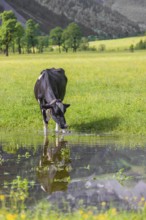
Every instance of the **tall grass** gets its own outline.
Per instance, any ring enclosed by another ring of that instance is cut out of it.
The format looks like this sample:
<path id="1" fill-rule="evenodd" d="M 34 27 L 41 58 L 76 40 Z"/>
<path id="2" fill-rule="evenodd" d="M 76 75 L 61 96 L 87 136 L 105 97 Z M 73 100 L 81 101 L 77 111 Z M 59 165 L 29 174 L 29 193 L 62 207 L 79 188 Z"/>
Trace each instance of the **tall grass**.
<path id="1" fill-rule="evenodd" d="M 34 97 L 33 90 L 34 84 L 40 73 L 44 69 L 53 67 L 57 68 L 61 67 L 65 69 L 68 79 L 68 83 L 66 95 L 64 102 L 66 103 L 70 103 L 71 105 L 66 114 L 66 118 L 71 130 L 98 133 L 123 134 L 137 134 L 146 135 L 146 64 L 146 52 L 124 53 L 103 53 L 105 54 L 91 53 L 83 53 L 57 54 L 53 53 L 40 55 L 12 55 L 7 58 L 0 56 L 0 126 L 1 132 L 23 130 L 35 131 L 42 130 L 42 119 L 39 107 Z M 54 123 L 51 121 L 50 129 L 54 129 Z"/>

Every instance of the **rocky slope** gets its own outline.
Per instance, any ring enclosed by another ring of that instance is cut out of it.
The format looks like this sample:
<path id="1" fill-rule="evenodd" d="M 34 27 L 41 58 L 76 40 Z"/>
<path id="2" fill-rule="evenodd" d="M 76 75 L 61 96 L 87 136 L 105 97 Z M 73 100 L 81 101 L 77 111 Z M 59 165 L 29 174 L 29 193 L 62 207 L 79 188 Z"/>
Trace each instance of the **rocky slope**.
<path id="1" fill-rule="evenodd" d="M 1 0 L 0 5 L 2 5 L 2 2 L 6 2 L 25 19 L 33 18 L 37 22 L 39 23 L 43 32 L 47 33 L 53 28 L 57 26 L 64 28 L 72 21 L 77 22 L 81 27 L 84 35 L 96 35 L 100 38 L 114 38 L 132 36 L 139 34 L 141 31 L 138 25 L 125 17 L 118 12 L 111 10 L 115 0 L 111 0 L 111 4 L 106 4 L 105 0 L 89 0 L 91 1 L 85 0 L 30 0 L 32 1 L 26 0 Z"/>
<path id="2" fill-rule="evenodd" d="M 141 26 L 145 28 L 146 28 L 146 1 L 144 0 L 103 0 L 103 5 L 105 5 L 109 7 L 113 10 L 115 10 L 122 14 L 132 21 L 136 22 Z"/>
<path id="3" fill-rule="evenodd" d="M 103 1 L 99 0 L 89 0 L 91 1 L 85 0 L 34 0 L 38 3 L 46 7 L 50 10 L 60 15 L 64 15 L 71 20 L 75 21 L 82 24 L 87 27 L 90 27 L 97 35 L 107 37 L 120 37 L 134 35 L 138 32 L 139 32 L 139 27 L 138 29 L 137 25 L 130 21 L 119 13 L 110 9 L 110 8 L 104 6 Z"/>

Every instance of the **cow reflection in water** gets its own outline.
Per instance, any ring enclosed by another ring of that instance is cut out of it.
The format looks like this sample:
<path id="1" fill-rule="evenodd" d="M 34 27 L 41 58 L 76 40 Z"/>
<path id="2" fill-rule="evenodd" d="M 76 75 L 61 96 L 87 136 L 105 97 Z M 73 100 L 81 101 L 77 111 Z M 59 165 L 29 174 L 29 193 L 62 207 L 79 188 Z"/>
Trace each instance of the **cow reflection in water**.
<path id="1" fill-rule="evenodd" d="M 40 162 L 38 169 L 38 174 L 37 172 L 38 179 L 41 185 L 41 188 L 46 192 L 50 194 L 56 191 L 63 191 L 67 190 L 68 186 L 68 184 L 70 181 L 70 174 L 69 176 L 70 164 L 71 160 L 70 159 L 70 150 L 68 146 L 67 145 L 67 141 L 62 140 L 64 139 L 59 140 L 59 137 L 56 138 L 56 143 L 52 144 L 53 143 L 49 143 L 49 141 L 48 137 L 45 137 L 43 148 L 42 156 Z"/>

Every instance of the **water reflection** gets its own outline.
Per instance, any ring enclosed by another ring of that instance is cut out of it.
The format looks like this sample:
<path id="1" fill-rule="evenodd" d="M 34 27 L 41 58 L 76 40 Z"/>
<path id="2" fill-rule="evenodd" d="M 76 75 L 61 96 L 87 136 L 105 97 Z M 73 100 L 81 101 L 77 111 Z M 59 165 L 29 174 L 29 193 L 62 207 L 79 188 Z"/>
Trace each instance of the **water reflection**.
<path id="1" fill-rule="evenodd" d="M 94 139 L 94 143 L 87 141 L 77 141 L 69 136 L 65 136 L 64 139 L 58 135 L 57 137 L 49 137 L 44 140 L 42 136 L 40 141 L 33 145 L 24 145 L 23 140 L 19 146 L 16 141 L 13 146 L 10 141 L 0 143 L 0 193 L 8 195 L 10 192 L 11 184 L 19 175 L 23 181 L 25 177 L 29 183 L 33 181 L 35 183 L 33 187 L 29 184 L 29 195 L 28 200 L 31 205 L 35 204 L 43 198 L 48 198 L 50 204 L 56 204 L 62 208 L 65 200 L 72 209 L 77 209 L 82 201 L 82 205 L 86 207 L 91 206 L 99 208 L 103 201 L 108 205 L 111 203 L 118 207 L 129 208 L 137 208 L 141 198 L 146 200 L 146 148 L 140 146 L 131 148 L 127 145 L 121 147 L 118 141 L 112 140 L 99 141 Z M 8 183 L 6 189 L 5 186 L 6 182 Z"/>
<path id="2" fill-rule="evenodd" d="M 68 146 L 67 145 L 67 141 L 66 141 L 62 138 L 62 136 L 60 140 L 58 135 L 56 138 L 56 142 L 53 146 L 49 141 L 48 137 L 45 137 L 43 147 L 42 154 L 37 171 L 37 177 L 41 185 L 41 188 L 46 192 L 50 194 L 53 192 L 58 191 L 65 191 L 67 190 L 70 179 L 70 177 L 69 173 L 71 160 L 70 159 L 70 150 Z"/>

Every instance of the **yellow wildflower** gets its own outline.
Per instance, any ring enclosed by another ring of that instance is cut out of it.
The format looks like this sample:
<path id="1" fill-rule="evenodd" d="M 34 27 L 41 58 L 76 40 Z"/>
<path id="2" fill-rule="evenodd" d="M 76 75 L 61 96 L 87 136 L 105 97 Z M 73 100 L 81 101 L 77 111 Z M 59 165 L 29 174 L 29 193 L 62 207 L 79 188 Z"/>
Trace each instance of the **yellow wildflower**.
<path id="1" fill-rule="evenodd" d="M 22 218 L 20 219 L 26 219 L 26 217 L 25 213 L 21 213 L 20 217 Z"/>
<path id="2" fill-rule="evenodd" d="M 6 219 L 9 220 L 15 220 L 17 217 L 17 215 L 15 214 L 7 214 Z"/>
<path id="3" fill-rule="evenodd" d="M 79 214 L 82 215 L 83 214 L 83 210 L 79 210 Z"/>
<path id="4" fill-rule="evenodd" d="M 114 208 L 111 209 L 111 213 L 113 216 L 117 215 L 117 210 Z"/>
<path id="5" fill-rule="evenodd" d="M 97 216 L 97 220 L 107 220 L 107 215 L 105 214 L 100 214 Z"/>
<path id="6" fill-rule="evenodd" d="M 84 213 L 86 214 L 83 214 L 83 219 L 87 219 L 88 218 L 88 214 Z"/>
<path id="7" fill-rule="evenodd" d="M 0 199 L 2 202 L 5 198 L 5 195 L 0 195 Z"/>
<path id="8" fill-rule="evenodd" d="M 145 198 L 143 197 L 141 197 L 141 202 L 144 202 L 145 200 Z"/>

